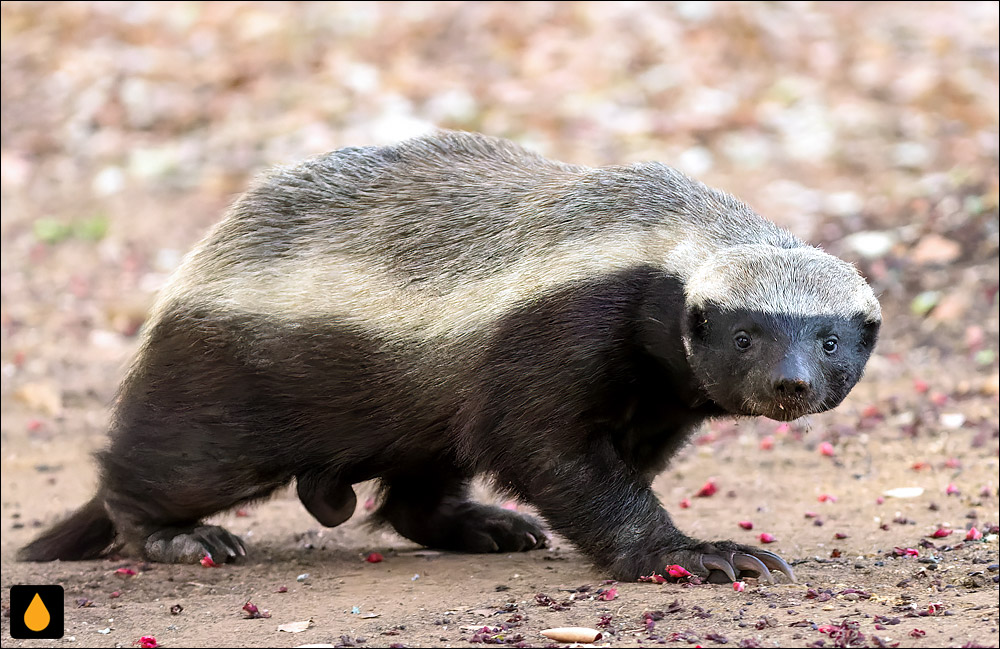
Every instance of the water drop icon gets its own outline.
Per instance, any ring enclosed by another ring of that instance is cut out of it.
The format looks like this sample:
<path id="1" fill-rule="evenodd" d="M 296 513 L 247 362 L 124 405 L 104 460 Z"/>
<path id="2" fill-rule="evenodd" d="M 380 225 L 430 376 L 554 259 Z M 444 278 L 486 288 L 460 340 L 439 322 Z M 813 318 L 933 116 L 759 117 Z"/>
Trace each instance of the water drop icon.
<path id="1" fill-rule="evenodd" d="M 24 621 L 27 628 L 34 632 L 39 632 L 45 629 L 49 625 L 51 617 L 49 612 L 38 593 L 35 593 L 34 597 L 25 612 L 24 617 Z"/>

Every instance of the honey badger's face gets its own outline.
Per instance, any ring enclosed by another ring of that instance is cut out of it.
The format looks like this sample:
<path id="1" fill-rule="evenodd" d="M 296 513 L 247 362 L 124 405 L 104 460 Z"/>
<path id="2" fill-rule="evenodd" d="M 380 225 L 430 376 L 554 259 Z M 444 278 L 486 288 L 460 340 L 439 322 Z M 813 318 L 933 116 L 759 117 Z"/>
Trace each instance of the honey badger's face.
<path id="1" fill-rule="evenodd" d="M 685 335 L 689 361 L 696 376 L 709 397 L 720 406 L 733 414 L 760 416 L 786 421 L 808 414 L 826 411 L 840 404 L 860 378 L 876 341 L 880 322 L 866 322 L 865 317 L 842 318 L 828 315 L 805 316 L 726 309 L 711 305 L 688 309 Z"/>
<path id="2" fill-rule="evenodd" d="M 881 310 L 872 290 L 853 266 L 820 250 L 806 246 L 785 249 L 753 244 L 728 248 L 702 262 L 685 286 L 685 317 L 682 322 L 685 352 L 692 370 L 708 397 L 732 414 L 759 415 L 785 421 L 838 406 L 860 378 L 874 346 L 881 321 Z"/>

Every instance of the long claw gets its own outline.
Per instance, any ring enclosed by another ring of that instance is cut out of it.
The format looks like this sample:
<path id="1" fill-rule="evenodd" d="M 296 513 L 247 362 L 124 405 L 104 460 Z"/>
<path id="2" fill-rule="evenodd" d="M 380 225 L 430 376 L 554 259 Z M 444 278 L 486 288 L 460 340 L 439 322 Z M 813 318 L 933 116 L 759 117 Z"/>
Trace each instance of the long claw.
<path id="1" fill-rule="evenodd" d="M 752 555 L 740 553 L 734 553 L 732 560 L 734 566 L 741 571 L 745 570 L 757 573 L 770 584 L 774 583 L 773 577 L 765 564 Z"/>
<path id="2" fill-rule="evenodd" d="M 722 557 L 715 555 L 704 555 L 699 558 L 703 568 L 707 570 L 718 570 L 724 572 L 732 582 L 736 582 L 736 575 L 731 564 Z"/>
<path id="3" fill-rule="evenodd" d="M 790 582 L 795 582 L 795 577 L 794 572 L 790 565 L 783 559 L 779 556 L 768 551 L 759 549 L 755 551 L 756 557 L 770 569 L 780 571 L 786 575 Z"/>

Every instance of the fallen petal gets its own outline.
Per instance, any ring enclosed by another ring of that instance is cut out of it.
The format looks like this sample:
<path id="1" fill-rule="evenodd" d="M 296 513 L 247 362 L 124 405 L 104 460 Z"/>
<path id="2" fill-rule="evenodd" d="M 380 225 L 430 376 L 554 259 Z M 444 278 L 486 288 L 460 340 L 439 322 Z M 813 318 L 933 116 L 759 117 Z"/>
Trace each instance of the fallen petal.
<path id="1" fill-rule="evenodd" d="M 691 573 L 681 566 L 676 564 L 671 565 L 666 567 L 667 574 L 674 578 L 682 578 L 686 577 L 691 576 Z"/>
<path id="2" fill-rule="evenodd" d="M 701 488 L 696 495 L 698 497 L 709 497 L 715 494 L 718 489 L 714 479 L 709 479 Z"/>

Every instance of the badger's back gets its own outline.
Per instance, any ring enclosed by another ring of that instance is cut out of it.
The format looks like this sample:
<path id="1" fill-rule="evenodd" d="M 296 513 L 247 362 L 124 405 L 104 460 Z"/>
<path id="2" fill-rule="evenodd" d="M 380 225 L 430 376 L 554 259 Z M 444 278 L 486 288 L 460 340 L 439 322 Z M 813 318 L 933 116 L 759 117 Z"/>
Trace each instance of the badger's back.
<path id="1" fill-rule="evenodd" d="M 457 132 L 442 132 L 392 146 L 342 149 L 268 174 L 254 185 L 192 254 L 164 292 L 160 305 L 199 304 L 210 309 L 251 314 L 279 322 L 326 316 L 413 342 L 462 338 L 518 305 L 565 286 L 649 263 L 682 275 L 690 272 L 691 256 L 702 256 L 719 247 L 744 242 L 790 247 L 802 244 L 737 201 L 658 163 L 596 169 L 553 162 L 504 140 Z"/>

